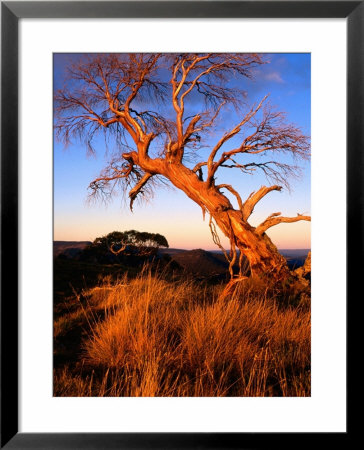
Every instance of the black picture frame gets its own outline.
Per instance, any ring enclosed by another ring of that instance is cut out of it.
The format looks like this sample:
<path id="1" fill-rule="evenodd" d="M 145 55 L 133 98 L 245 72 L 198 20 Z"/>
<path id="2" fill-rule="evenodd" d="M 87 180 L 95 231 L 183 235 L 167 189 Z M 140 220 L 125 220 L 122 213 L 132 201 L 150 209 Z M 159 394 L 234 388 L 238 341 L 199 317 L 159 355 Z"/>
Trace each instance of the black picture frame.
<path id="1" fill-rule="evenodd" d="M 347 433 L 260 433 L 74 433 L 18 433 L 18 306 L 17 302 L 19 277 L 17 268 L 19 259 L 18 228 L 18 132 L 18 20 L 24 18 L 205 18 L 347 18 L 347 178 L 347 304 L 356 294 L 363 271 L 363 262 L 358 262 L 357 253 L 363 259 L 363 196 L 364 88 L 364 1 L 192 1 L 137 1 L 111 2 L 103 1 L 39 2 L 6 1 L 1 4 L 1 241 L 1 448 L 18 449 L 142 449 L 146 448 L 157 449 L 195 449 L 264 448 L 278 445 L 282 447 L 307 447 L 309 440 L 314 439 L 315 444 L 328 443 L 328 438 L 334 438 L 337 445 L 347 447 L 352 434 L 350 409 L 348 408 Z M 348 357 L 347 376 L 351 374 Z"/>

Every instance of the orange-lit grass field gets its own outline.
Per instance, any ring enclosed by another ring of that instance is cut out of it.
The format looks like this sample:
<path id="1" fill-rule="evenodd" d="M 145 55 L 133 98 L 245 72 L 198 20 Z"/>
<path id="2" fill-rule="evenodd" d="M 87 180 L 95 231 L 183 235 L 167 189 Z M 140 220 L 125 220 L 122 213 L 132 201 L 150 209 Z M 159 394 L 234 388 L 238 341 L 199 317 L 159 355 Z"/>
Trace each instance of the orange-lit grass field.
<path id="1" fill-rule="evenodd" d="M 154 275 L 146 269 L 133 280 L 124 276 L 114 283 L 107 278 L 97 287 L 70 298 L 69 312 L 58 317 L 54 323 L 54 351 L 60 358 L 54 369 L 54 396 L 61 396 L 305 396 L 310 396 L 310 301 L 308 295 L 298 298 L 291 294 L 273 293 L 249 282 L 229 298 L 221 298 L 222 286 L 202 286 L 191 280 L 166 281 L 161 275 Z M 67 345 L 64 341 L 65 336 L 78 336 L 79 345 L 72 349 L 74 358 L 62 360 L 62 352 Z"/>

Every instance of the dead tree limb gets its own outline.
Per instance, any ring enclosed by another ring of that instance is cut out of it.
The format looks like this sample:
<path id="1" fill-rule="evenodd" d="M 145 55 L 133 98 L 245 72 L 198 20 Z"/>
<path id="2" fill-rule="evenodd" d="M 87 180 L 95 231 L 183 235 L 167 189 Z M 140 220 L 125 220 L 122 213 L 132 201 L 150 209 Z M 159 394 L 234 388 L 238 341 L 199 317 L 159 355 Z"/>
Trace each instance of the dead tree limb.
<path id="1" fill-rule="evenodd" d="M 311 217 L 309 216 L 305 216 L 298 214 L 297 217 L 286 217 L 280 216 L 280 213 L 274 213 L 271 215 L 257 227 L 256 226 L 255 232 L 260 236 L 268 229 L 272 227 L 281 223 L 291 223 L 303 220 L 306 221 L 311 221 Z"/>
<path id="2" fill-rule="evenodd" d="M 254 209 L 254 208 L 259 201 L 266 195 L 270 192 L 274 190 L 279 191 L 283 188 L 277 185 L 276 185 L 268 187 L 264 186 L 263 186 L 257 191 L 256 192 L 252 192 L 248 198 L 244 203 L 241 208 L 241 209 L 243 216 L 243 220 L 248 220 Z"/>
<path id="3" fill-rule="evenodd" d="M 239 194 L 231 185 L 227 184 L 223 184 L 216 186 L 219 190 L 220 189 L 224 188 L 228 190 L 236 197 L 239 207 L 239 208 L 242 212 L 243 208 L 243 203 L 241 198 Z"/>
<path id="4" fill-rule="evenodd" d="M 142 192 L 142 188 L 144 187 L 153 175 L 149 173 L 146 173 L 139 181 L 130 191 L 128 195 L 129 195 L 130 201 L 130 209 L 132 212 L 133 204 L 138 194 Z"/>

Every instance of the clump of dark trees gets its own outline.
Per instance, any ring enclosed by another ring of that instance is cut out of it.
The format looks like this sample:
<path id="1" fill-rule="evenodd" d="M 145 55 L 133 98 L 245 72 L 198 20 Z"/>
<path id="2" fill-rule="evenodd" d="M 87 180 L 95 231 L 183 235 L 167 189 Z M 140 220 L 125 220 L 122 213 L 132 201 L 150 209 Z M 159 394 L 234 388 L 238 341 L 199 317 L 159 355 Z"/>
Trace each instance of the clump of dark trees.
<path id="1" fill-rule="evenodd" d="M 169 246 L 167 240 L 163 235 L 156 233 L 140 232 L 135 230 L 123 231 L 125 232 L 115 231 L 101 237 L 98 237 L 81 252 L 79 259 L 82 261 L 92 262 L 102 264 L 116 264 L 137 265 L 149 262 L 154 262 L 160 260 L 164 262 L 168 259 L 167 255 L 161 255 L 158 251 L 161 247 L 168 248 Z"/>

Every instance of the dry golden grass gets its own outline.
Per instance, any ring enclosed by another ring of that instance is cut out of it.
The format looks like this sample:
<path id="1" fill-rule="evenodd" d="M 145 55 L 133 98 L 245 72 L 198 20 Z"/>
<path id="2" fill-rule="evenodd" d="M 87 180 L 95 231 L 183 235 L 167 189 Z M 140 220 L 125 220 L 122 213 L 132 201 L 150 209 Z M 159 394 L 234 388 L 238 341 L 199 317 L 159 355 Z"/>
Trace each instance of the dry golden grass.
<path id="1" fill-rule="evenodd" d="M 190 280 L 171 282 L 145 271 L 132 281 L 124 278 L 112 286 L 107 279 L 102 286 L 84 294 L 87 300 L 79 311 L 58 319 L 55 324 L 55 337 L 61 335 L 64 329 L 71 326 L 67 321 L 77 323 L 82 313 L 87 334 L 83 339 L 80 360 L 74 367 L 55 370 L 54 395 L 63 396 L 310 396 L 310 309 L 307 297 L 291 306 L 287 300 L 284 307 L 282 301 L 262 288 L 248 283 L 229 298 L 221 299 L 222 286 L 203 287 Z"/>

